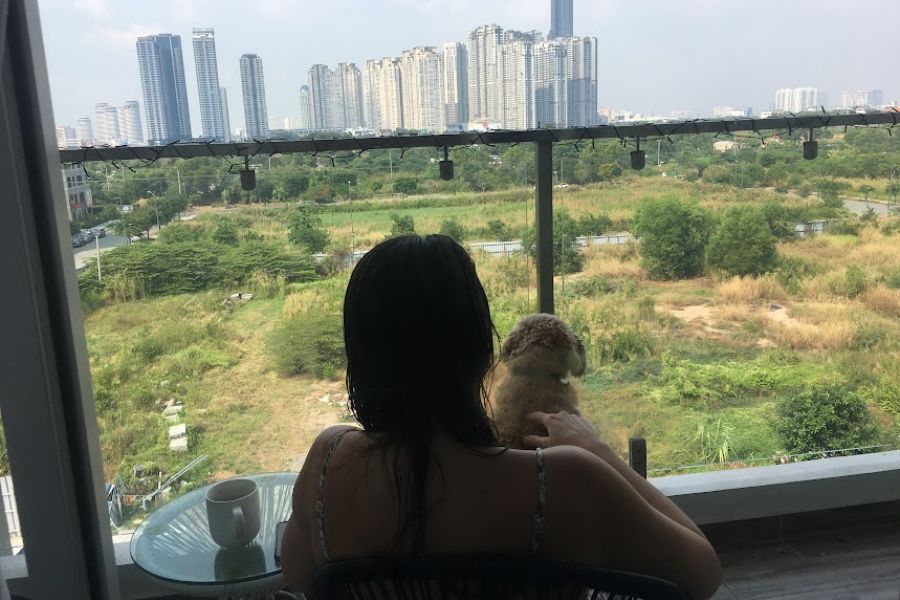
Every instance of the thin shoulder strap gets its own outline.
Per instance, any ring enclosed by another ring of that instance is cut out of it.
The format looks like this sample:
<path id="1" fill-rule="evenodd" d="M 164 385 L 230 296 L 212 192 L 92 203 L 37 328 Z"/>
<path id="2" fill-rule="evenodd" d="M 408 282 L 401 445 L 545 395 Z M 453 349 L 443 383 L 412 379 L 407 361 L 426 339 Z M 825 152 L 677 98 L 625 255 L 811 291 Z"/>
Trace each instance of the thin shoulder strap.
<path id="1" fill-rule="evenodd" d="M 533 555 L 538 553 L 543 539 L 545 519 L 545 513 L 546 491 L 543 452 L 542 448 L 537 448 L 536 452 L 538 485 L 538 504 L 536 512 L 533 519 L 533 530 L 531 546 L 531 552 Z"/>
<path id="2" fill-rule="evenodd" d="M 343 438 L 352 429 L 348 429 L 341 432 L 334 437 L 328 452 L 324 460 L 320 476 L 316 506 L 316 513 L 322 552 L 326 562 L 330 562 L 331 559 L 326 540 L 325 531 L 325 508 L 324 504 L 325 496 L 325 485 L 327 468 L 334 453 L 338 445 Z"/>

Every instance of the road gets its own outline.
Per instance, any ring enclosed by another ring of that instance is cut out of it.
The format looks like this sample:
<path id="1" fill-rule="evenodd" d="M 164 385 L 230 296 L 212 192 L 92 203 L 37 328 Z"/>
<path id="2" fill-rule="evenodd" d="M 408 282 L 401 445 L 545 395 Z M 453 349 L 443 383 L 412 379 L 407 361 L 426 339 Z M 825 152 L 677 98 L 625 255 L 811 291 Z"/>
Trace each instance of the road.
<path id="1" fill-rule="evenodd" d="M 74 263 L 76 271 L 84 268 L 86 259 L 91 258 L 96 258 L 97 252 L 97 241 L 92 241 L 87 244 L 79 248 L 73 248 L 74 259 Z M 107 229 L 107 235 L 99 240 L 100 253 L 102 253 L 116 247 L 125 245 L 127 241 L 125 237 L 112 233 L 110 229 Z"/>
<path id="2" fill-rule="evenodd" d="M 867 211 L 870 206 L 877 216 L 888 216 L 889 212 L 889 205 L 883 202 L 873 201 L 866 201 L 862 199 L 856 199 L 844 198 L 844 204 L 845 208 L 854 214 L 861 215 L 867 212 Z"/>

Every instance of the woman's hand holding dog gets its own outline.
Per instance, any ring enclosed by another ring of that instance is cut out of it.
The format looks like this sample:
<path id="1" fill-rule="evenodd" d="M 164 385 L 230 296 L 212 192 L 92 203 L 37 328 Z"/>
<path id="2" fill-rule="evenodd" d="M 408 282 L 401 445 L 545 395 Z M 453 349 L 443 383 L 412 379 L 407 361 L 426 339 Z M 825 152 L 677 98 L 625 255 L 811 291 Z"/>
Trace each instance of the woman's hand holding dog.
<path id="1" fill-rule="evenodd" d="M 546 448 L 565 445 L 577 446 L 599 455 L 604 451 L 606 446 L 598 437 L 592 425 L 584 417 L 563 411 L 555 413 L 535 412 L 528 415 L 528 419 L 537 425 L 543 426 L 547 433 L 546 435 L 529 435 L 524 438 L 524 444 L 530 448 Z"/>

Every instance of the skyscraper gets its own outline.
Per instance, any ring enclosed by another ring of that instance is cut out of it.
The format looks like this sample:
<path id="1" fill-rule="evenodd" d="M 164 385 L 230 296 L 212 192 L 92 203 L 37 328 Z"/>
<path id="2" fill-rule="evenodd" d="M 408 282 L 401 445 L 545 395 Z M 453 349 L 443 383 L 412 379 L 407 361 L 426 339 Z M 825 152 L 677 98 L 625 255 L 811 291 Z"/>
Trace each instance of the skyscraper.
<path id="1" fill-rule="evenodd" d="M 268 138 L 268 120 L 262 61 L 257 54 L 243 54 L 240 59 L 240 66 L 245 124 L 245 134 L 248 139 L 257 139 L 262 140 Z"/>
<path id="2" fill-rule="evenodd" d="M 310 90 L 308 85 L 301 85 L 299 92 L 300 114 L 299 129 L 304 130 L 308 130 L 312 129 L 311 112 L 311 105 Z"/>
<path id="3" fill-rule="evenodd" d="M 364 113 L 364 120 L 366 127 L 370 128 L 376 131 L 381 130 L 380 101 L 380 93 L 382 73 L 382 61 L 378 59 L 371 59 L 366 61 L 363 71 L 362 77 L 363 81 Z"/>
<path id="4" fill-rule="evenodd" d="M 194 28 L 192 38 L 203 138 L 224 141 L 226 134 L 226 126 L 224 122 L 220 90 L 214 29 L 210 28 Z"/>
<path id="5" fill-rule="evenodd" d="M 572 37 L 574 29 L 573 26 L 574 17 L 573 0 L 551 0 L 551 27 L 548 38 L 552 39 L 560 37 Z"/>
<path id="6" fill-rule="evenodd" d="M 436 132 L 442 132 L 445 127 L 442 88 L 442 56 L 432 47 L 418 47 L 403 52 L 400 59 L 401 69 L 403 116 L 404 128 Z"/>
<path id="7" fill-rule="evenodd" d="M 97 103 L 95 106 L 95 120 L 96 126 L 95 143 L 113 146 L 120 144 L 122 140 L 119 127 L 118 112 L 116 108 L 106 103 Z"/>
<path id="8" fill-rule="evenodd" d="M 340 109 L 336 115 L 337 119 L 333 126 L 344 129 L 357 129 L 364 126 L 363 84 L 361 74 L 355 63 L 339 63 L 334 73 L 334 79 L 335 89 L 333 94 L 335 103 Z"/>
<path id="9" fill-rule="evenodd" d="M 378 111 L 380 123 L 380 129 L 393 131 L 403 128 L 406 120 L 403 108 L 403 97 L 404 93 L 402 77 L 402 68 L 399 60 L 391 57 L 385 57 L 381 61 L 380 77 L 378 91 Z"/>
<path id="10" fill-rule="evenodd" d="M 498 47 L 502 41 L 503 31 L 499 26 L 493 24 L 478 27 L 468 35 L 468 86 L 469 118 L 473 120 L 481 120 L 499 122 L 501 117 L 498 95 Z"/>
<path id="11" fill-rule="evenodd" d="M 180 36 L 169 34 L 160 34 L 151 36 L 139 37 L 136 44 L 147 127 L 148 142 L 152 144 L 164 144 L 176 140 L 189 141 L 192 137 Z"/>
<path id="12" fill-rule="evenodd" d="M 326 64 L 316 64 L 311 67 L 309 71 L 309 86 L 311 98 L 311 112 L 312 128 L 318 130 L 326 130 L 331 128 L 329 116 L 330 91 L 332 87 L 333 74 Z"/>
<path id="13" fill-rule="evenodd" d="M 501 44 L 499 51 L 499 94 L 502 113 L 501 122 L 502 127 L 512 129 L 530 129 L 535 127 L 536 121 L 534 95 L 533 41 L 523 36 Z"/>
<path id="14" fill-rule="evenodd" d="M 458 42 L 451 42 L 443 45 L 442 51 L 443 57 L 442 93 L 444 98 L 444 119 L 447 126 L 465 126 L 469 120 L 468 111 L 468 53 L 465 45 Z"/>
<path id="15" fill-rule="evenodd" d="M 220 86 L 219 91 L 222 109 L 222 118 L 224 129 L 224 133 L 223 142 L 231 142 L 231 129 L 230 114 L 228 104 L 226 88 L 224 86 Z"/>
<path id="16" fill-rule="evenodd" d="M 57 148 L 78 148 L 81 144 L 80 140 L 78 140 L 75 128 L 71 126 L 61 125 L 57 125 L 56 130 Z"/>
<path id="17" fill-rule="evenodd" d="M 597 124 L 597 37 L 570 37 L 559 40 L 566 45 L 567 55 L 566 59 L 567 99 L 567 126 L 592 126 Z"/>
<path id="18" fill-rule="evenodd" d="M 775 107 L 774 108 L 776 112 L 792 112 L 796 113 L 813 110 L 818 110 L 820 106 L 824 106 L 826 102 L 825 94 L 821 93 L 817 88 L 809 87 L 799 87 L 797 88 L 785 88 L 776 91 Z"/>
<path id="19" fill-rule="evenodd" d="M 538 127 L 568 127 L 568 84 L 566 75 L 567 65 L 567 52 L 566 45 L 557 39 L 535 44 L 534 51 L 534 76 L 536 121 Z"/>
<path id="20" fill-rule="evenodd" d="M 120 135 L 130 146 L 138 146 L 144 144 L 144 139 L 140 113 L 140 106 L 137 100 L 125 101 L 123 106 L 118 108 L 118 118 Z"/>
<path id="21" fill-rule="evenodd" d="M 94 142 L 94 134 L 91 119 L 87 116 L 77 117 L 75 123 L 76 137 L 81 145 L 92 145 Z"/>

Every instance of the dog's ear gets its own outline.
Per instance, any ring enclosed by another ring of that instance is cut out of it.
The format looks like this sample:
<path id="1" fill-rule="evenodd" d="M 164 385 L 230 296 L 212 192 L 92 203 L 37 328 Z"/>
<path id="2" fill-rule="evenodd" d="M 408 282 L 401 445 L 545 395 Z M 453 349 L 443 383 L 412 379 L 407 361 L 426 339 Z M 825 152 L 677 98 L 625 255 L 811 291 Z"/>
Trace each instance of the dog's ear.
<path id="1" fill-rule="evenodd" d="M 500 361 L 504 362 L 509 360 L 518 349 L 521 344 L 522 338 L 523 337 L 521 331 L 515 327 L 501 344 Z"/>
<path id="2" fill-rule="evenodd" d="M 574 339 L 573 347 L 568 354 L 567 359 L 567 365 L 571 374 L 577 377 L 583 376 L 586 370 L 586 354 L 585 347 L 582 341 L 577 335 L 573 335 Z"/>

